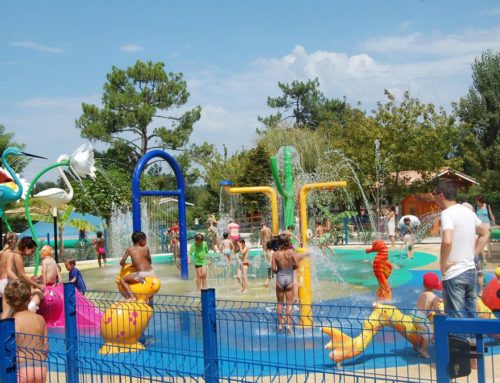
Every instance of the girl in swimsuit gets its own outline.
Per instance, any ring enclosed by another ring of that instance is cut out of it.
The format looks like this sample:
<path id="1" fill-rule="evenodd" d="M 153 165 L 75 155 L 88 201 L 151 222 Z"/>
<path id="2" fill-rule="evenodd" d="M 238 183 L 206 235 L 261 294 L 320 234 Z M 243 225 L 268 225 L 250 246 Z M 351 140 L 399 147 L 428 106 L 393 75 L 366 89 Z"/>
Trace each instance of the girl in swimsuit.
<path id="1" fill-rule="evenodd" d="M 15 275 L 13 268 L 13 251 L 17 246 L 18 238 L 16 234 L 12 232 L 7 232 L 5 235 L 4 245 L 3 250 L 0 254 L 0 298 L 2 298 L 5 288 L 7 284 Z M 2 315 L 0 319 L 6 318 L 9 312 L 10 308 L 6 300 L 7 299 L 2 299 Z"/>
<path id="2" fill-rule="evenodd" d="M 288 332 L 292 333 L 292 319 L 291 315 L 294 298 L 294 285 L 295 287 L 294 274 L 296 269 L 300 261 L 298 254 L 291 248 L 290 237 L 285 233 L 281 233 L 278 238 L 278 250 L 274 252 L 272 260 L 272 268 L 276 275 L 277 317 L 278 315 L 278 331 L 282 331 L 284 323 L 283 312 L 283 307 L 285 304 L 286 318 L 286 324 Z"/>
<path id="3" fill-rule="evenodd" d="M 238 247 L 240 254 L 240 260 L 241 264 L 239 269 L 238 267 L 236 278 L 241 286 L 240 292 L 244 293 L 247 292 L 248 286 L 248 274 L 249 262 L 248 260 L 249 248 L 246 244 L 244 239 L 240 238 L 237 243 L 238 243 Z"/>

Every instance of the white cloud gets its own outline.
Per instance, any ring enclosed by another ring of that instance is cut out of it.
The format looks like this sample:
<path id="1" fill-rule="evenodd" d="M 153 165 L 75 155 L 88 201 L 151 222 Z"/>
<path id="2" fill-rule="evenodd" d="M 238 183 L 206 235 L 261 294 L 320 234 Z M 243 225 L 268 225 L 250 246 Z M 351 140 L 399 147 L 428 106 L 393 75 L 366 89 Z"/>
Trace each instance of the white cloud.
<path id="1" fill-rule="evenodd" d="M 488 12 L 488 15 L 495 16 L 500 15 L 500 7 L 497 7 L 493 9 Z"/>
<path id="2" fill-rule="evenodd" d="M 407 53 L 423 55 L 435 55 L 439 56 L 460 55 L 468 54 L 480 52 L 487 49 L 500 50 L 500 27 L 485 30 L 469 29 L 461 33 L 450 34 L 448 35 L 415 33 L 402 36 L 387 36 L 370 39 L 361 46 L 369 52 L 380 53 Z"/>
<path id="3" fill-rule="evenodd" d="M 198 143 L 207 141 L 221 147 L 223 143 L 232 151 L 238 150 L 243 146 L 250 147 L 255 139 L 255 128 L 262 127 L 256 116 L 266 116 L 274 112 L 266 104 L 268 96 L 275 97 L 281 94 L 277 82 L 305 81 L 318 77 L 324 94 L 330 98 L 345 98 L 353 105 L 360 100 L 363 109 L 370 110 L 376 106 L 377 101 L 385 101 L 383 90 L 388 89 L 397 96 L 407 90 L 422 101 L 449 108 L 450 102 L 455 101 L 466 94 L 471 83 L 471 63 L 485 48 L 498 49 L 498 29 L 481 31 L 465 31 L 461 34 L 444 36 L 417 33 L 399 37 L 372 39 L 364 43 L 359 51 L 352 54 L 341 52 L 321 50 L 308 52 L 304 46 L 296 46 L 288 53 L 280 57 L 261 57 L 248 64 L 244 70 L 237 72 L 229 72 L 222 68 L 198 66 L 196 72 L 186 72 L 185 76 L 191 95 L 188 106 L 181 108 L 178 112 L 198 105 L 202 106 L 202 118 L 195 125 L 190 141 Z M 74 122 L 81 114 L 81 102 L 99 104 L 100 94 L 84 97 L 42 97 L 26 100 L 16 106 L 10 115 L 3 116 L 2 123 L 19 137 L 30 137 L 26 150 L 40 154 L 54 153 L 54 160 L 61 152 L 74 150 L 81 141 L 78 130 L 74 128 Z M 438 51 L 440 46 L 443 51 L 435 55 L 409 55 L 408 53 L 423 51 L 427 45 L 432 53 Z M 374 41 L 379 41 L 379 52 L 372 49 Z M 165 120 L 155 121 L 154 125 L 165 124 Z M 57 142 L 57 150 L 50 147 L 52 142 Z"/>
<path id="4" fill-rule="evenodd" d="M 415 33 L 403 36 L 372 39 L 364 43 L 360 52 L 351 55 L 341 52 L 317 50 L 309 53 L 303 46 L 295 46 L 291 52 L 281 57 L 258 58 L 244 71 L 237 73 L 229 73 L 211 68 L 188 76 L 188 88 L 191 94 L 191 104 L 203 106 L 202 119 L 194 128 L 193 141 L 223 142 L 230 148 L 235 149 L 251 144 L 256 127 L 262 127 L 257 120 L 257 115 L 266 116 L 275 112 L 266 106 L 267 96 L 275 97 L 281 94 L 277 82 L 305 81 L 318 77 L 324 94 L 332 99 L 346 97 L 351 104 L 361 101 L 363 109 L 372 110 L 378 101 L 385 101 L 383 90 L 388 89 L 397 96 L 408 90 L 422 101 L 449 109 L 450 103 L 465 95 L 471 82 L 471 63 L 485 49 L 498 49 L 500 45 L 500 27 L 489 30 L 468 30 L 460 34 L 444 36 Z M 426 47 L 433 55 L 420 55 L 416 58 L 406 54 L 424 52 Z M 385 53 L 378 58 L 378 53 Z"/>
<path id="5" fill-rule="evenodd" d="M 63 48 L 57 47 L 53 47 L 41 44 L 31 41 L 21 41 L 17 42 L 11 42 L 10 45 L 13 46 L 18 47 L 35 50 L 50 53 L 59 54 L 64 52 Z"/>
<path id="6" fill-rule="evenodd" d="M 126 44 L 122 46 L 121 45 L 120 50 L 127 53 L 134 53 L 139 51 L 143 51 L 144 49 L 143 47 L 135 44 Z"/>
<path id="7" fill-rule="evenodd" d="M 400 30 L 405 31 L 411 29 L 414 23 L 412 20 L 408 20 L 404 22 L 400 25 Z"/>
<path id="8" fill-rule="evenodd" d="M 95 104 L 99 102 L 99 96 L 95 95 L 91 96 L 62 97 L 41 97 L 23 100 L 23 101 L 19 103 L 19 106 L 28 108 L 51 109 L 55 108 L 63 110 L 77 111 L 81 112 L 81 106 L 82 102 Z"/>

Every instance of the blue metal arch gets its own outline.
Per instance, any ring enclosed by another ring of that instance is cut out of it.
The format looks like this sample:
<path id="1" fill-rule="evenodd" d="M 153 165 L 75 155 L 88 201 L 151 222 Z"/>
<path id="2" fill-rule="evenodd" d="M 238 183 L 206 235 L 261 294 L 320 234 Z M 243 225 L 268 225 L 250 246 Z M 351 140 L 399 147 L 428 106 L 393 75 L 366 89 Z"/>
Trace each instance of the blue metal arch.
<path id="1" fill-rule="evenodd" d="M 132 182 L 132 199 L 133 231 L 141 231 L 141 215 L 140 202 L 142 196 L 173 196 L 177 198 L 178 202 L 179 234 L 181 262 L 181 277 L 184 281 L 188 279 L 187 237 L 186 209 L 185 198 L 185 185 L 182 172 L 177 162 L 171 155 L 164 151 L 160 150 L 154 150 L 147 153 L 140 158 L 134 170 Z M 177 190 L 140 190 L 140 181 L 141 175 L 145 167 L 150 160 L 158 156 L 168 162 L 175 175 L 177 183 Z"/>

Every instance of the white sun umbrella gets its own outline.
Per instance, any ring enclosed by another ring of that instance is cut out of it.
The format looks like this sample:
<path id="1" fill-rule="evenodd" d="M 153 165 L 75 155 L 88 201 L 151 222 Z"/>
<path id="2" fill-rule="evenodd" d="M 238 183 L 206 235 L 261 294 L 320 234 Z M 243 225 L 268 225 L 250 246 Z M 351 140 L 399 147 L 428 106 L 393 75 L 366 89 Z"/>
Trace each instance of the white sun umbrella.
<path id="1" fill-rule="evenodd" d="M 400 226 L 405 224 L 404 223 L 405 218 L 410 218 L 410 224 L 413 225 L 420 225 L 421 223 L 418 217 L 417 217 L 413 215 L 405 215 L 400 219 L 399 224 Z"/>

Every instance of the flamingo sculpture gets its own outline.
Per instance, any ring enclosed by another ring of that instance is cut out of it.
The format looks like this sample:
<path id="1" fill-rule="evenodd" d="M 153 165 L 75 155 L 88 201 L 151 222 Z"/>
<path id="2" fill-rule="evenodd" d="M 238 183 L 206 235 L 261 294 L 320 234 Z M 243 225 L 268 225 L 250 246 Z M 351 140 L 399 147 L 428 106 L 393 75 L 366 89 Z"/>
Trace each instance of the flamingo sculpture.
<path id="1" fill-rule="evenodd" d="M 29 186 L 25 203 L 26 218 L 34 240 L 38 243 L 37 235 L 32 222 L 29 210 L 29 202 L 31 190 L 41 176 L 50 170 L 57 167 L 67 166 L 72 171 L 74 175 L 80 179 L 84 177 L 88 176 L 95 180 L 95 173 L 96 169 L 94 165 L 95 163 L 93 149 L 89 142 L 80 146 L 70 157 L 66 156 L 60 156 L 57 162 L 47 167 L 38 173 L 31 182 Z M 35 259 L 34 276 L 38 275 L 38 268 L 40 261 L 39 251 L 37 250 L 35 254 Z M 67 193 L 68 196 L 73 194 L 73 190 L 67 179 L 63 174 L 66 184 L 70 189 L 70 193 Z M 65 195 L 60 192 L 65 192 L 60 189 L 56 189 L 58 192 L 53 194 Z M 55 197 L 50 199 L 46 198 L 45 202 L 55 199 Z M 57 224 L 55 221 L 56 229 L 57 231 Z"/>
<path id="2" fill-rule="evenodd" d="M 55 257 L 56 263 L 58 260 L 57 231 L 57 222 L 58 210 L 62 205 L 67 204 L 72 200 L 74 193 L 72 186 L 61 167 L 58 167 L 58 170 L 64 182 L 69 190 L 69 193 L 60 188 L 50 188 L 42 191 L 33 196 L 36 198 L 38 198 L 43 202 L 49 205 L 52 209 L 52 214 L 54 222 L 54 247 Z M 61 155 L 57 160 L 57 163 L 61 163 L 69 160 L 69 156 L 65 155 Z"/>
<path id="3" fill-rule="evenodd" d="M 20 199 L 23 194 L 23 184 L 11 167 L 7 161 L 7 157 L 11 155 L 14 156 L 28 156 L 30 157 L 46 159 L 47 158 L 23 152 L 19 148 L 15 147 L 7 147 L 2 154 L 1 161 L 3 165 L 8 173 L 10 177 L 15 183 L 18 188 L 14 189 L 4 184 L 0 184 L 0 233 L 2 233 L 2 223 L 4 215 L 5 207 L 8 203 L 14 202 Z M 6 223 L 9 230 L 11 229 L 6 219 Z M 2 177 L 6 181 L 9 179 L 6 177 Z"/>

